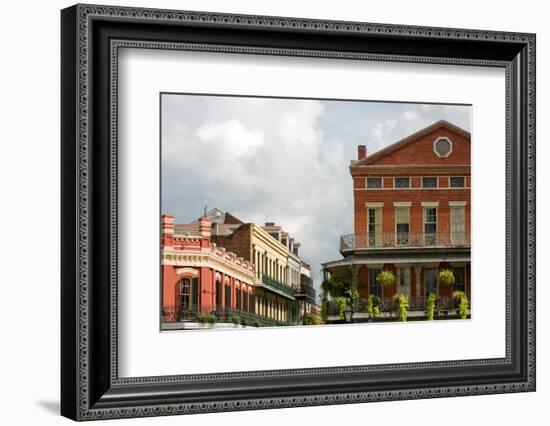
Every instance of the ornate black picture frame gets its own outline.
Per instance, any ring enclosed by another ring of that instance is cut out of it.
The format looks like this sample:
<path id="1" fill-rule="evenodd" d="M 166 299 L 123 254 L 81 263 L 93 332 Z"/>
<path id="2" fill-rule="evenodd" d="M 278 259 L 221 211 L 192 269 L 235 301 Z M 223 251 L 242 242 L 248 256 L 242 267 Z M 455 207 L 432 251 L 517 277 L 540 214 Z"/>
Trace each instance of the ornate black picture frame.
<path id="1" fill-rule="evenodd" d="M 61 11 L 62 85 L 62 158 L 62 267 L 61 300 L 62 339 L 61 414 L 75 420 L 84 420 L 287 407 L 529 391 L 535 391 L 535 34 L 531 34 L 301 19 L 83 5 L 77 5 Z M 119 378 L 117 363 L 117 108 L 117 49 L 123 47 L 177 49 L 285 56 L 304 56 L 324 58 L 502 67 L 506 72 L 506 205 L 506 354 L 505 358 L 404 364 L 352 366 L 178 376 Z"/>

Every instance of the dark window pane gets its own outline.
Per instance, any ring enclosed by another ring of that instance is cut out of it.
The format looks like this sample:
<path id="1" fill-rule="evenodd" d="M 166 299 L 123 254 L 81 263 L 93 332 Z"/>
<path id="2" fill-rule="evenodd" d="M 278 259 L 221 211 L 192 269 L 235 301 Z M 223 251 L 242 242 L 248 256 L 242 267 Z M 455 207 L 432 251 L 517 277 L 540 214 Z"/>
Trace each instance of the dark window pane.
<path id="1" fill-rule="evenodd" d="M 376 177 L 372 177 L 374 178 L 367 178 L 367 188 L 382 188 L 382 178 Z"/>
<path id="2" fill-rule="evenodd" d="M 395 178 L 395 187 L 398 188 L 409 188 L 410 186 L 410 178 L 406 177 L 399 177 Z"/>
<path id="3" fill-rule="evenodd" d="M 422 187 L 425 188 L 437 188 L 437 178 L 435 177 L 423 177 L 422 180 Z"/>
<path id="4" fill-rule="evenodd" d="M 465 187 L 465 178 L 463 177 L 451 177 L 450 180 L 450 187 L 455 188 L 461 188 Z"/>
<path id="5" fill-rule="evenodd" d="M 435 150 L 437 154 L 441 157 L 447 157 L 449 154 L 451 150 L 451 145 L 448 139 L 440 139 L 436 142 L 435 146 Z"/>

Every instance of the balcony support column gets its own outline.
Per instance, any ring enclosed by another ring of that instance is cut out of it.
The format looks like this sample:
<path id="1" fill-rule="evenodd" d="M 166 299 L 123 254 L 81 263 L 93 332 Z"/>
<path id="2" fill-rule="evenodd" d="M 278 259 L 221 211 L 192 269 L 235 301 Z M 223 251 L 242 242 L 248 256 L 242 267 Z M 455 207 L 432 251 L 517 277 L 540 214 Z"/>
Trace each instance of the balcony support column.
<path id="1" fill-rule="evenodd" d="M 417 298 L 421 296 L 420 293 L 420 283 L 422 267 L 421 265 L 414 265 L 415 277 L 415 290 L 416 294 L 415 294 Z"/>

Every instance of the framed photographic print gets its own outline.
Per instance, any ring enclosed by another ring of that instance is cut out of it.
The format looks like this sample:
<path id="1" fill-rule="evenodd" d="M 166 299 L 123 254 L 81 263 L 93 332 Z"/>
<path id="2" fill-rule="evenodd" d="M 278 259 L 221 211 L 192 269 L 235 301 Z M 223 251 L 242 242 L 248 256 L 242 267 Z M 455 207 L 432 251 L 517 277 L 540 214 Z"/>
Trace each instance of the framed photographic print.
<path id="1" fill-rule="evenodd" d="M 62 36 L 62 414 L 75 420 L 133 417 L 529 391 L 535 391 L 535 38 L 530 34 L 132 8 L 76 5 L 61 12 Z"/>

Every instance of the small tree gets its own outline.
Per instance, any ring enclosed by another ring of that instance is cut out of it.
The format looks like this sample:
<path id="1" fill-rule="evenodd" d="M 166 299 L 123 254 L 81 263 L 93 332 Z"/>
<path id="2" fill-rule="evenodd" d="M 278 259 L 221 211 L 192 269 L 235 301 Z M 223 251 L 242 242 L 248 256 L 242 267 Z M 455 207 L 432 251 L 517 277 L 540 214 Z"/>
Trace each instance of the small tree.
<path id="1" fill-rule="evenodd" d="M 439 271 L 438 277 L 438 281 L 440 284 L 447 285 L 451 285 L 455 283 L 455 279 L 454 274 L 451 270 L 447 269 L 443 269 Z"/>
<path id="2" fill-rule="evenodd" d="M 386 270 L 381 272 L 377 275 L 376 280 L 383 285 L 386 286 L 392 285 L 396 280 L 395 275 L 390 271 Z"/>
<path id="3" fill-rule="evenodd" d="M 403 322 L 407 321 L 407 311 L 409 307 L 409 299 L 407 295 L 401 294 L 394 294 L 394 299 L 397 305 L 397 309 L 400 321 L 404 321 Z"/>
<path id="4" fill-rule="evenodd" d="M 433 320 L 434 318 L 435 308 L 436 296 L 434 293 L 430 293 L 428 296 L 426 305 L 427 317 L 428 320 Z"/>
<path id="5" fill-rule="evenodd" d="M 460 318 L 462 319 L 466 319 L 468 314 L 468 299 L 465 293 L 461 291 L 455 291 L 452 295 L 453 299 L 458 300 L 458 313 Z"/>
<path id="6" fill-rule="evenodd" d="M 303 325 L 316 325 L 320 324 L 320 318 L 316 315 L 312 313 L 306 313 L 303 318 Z"/>

